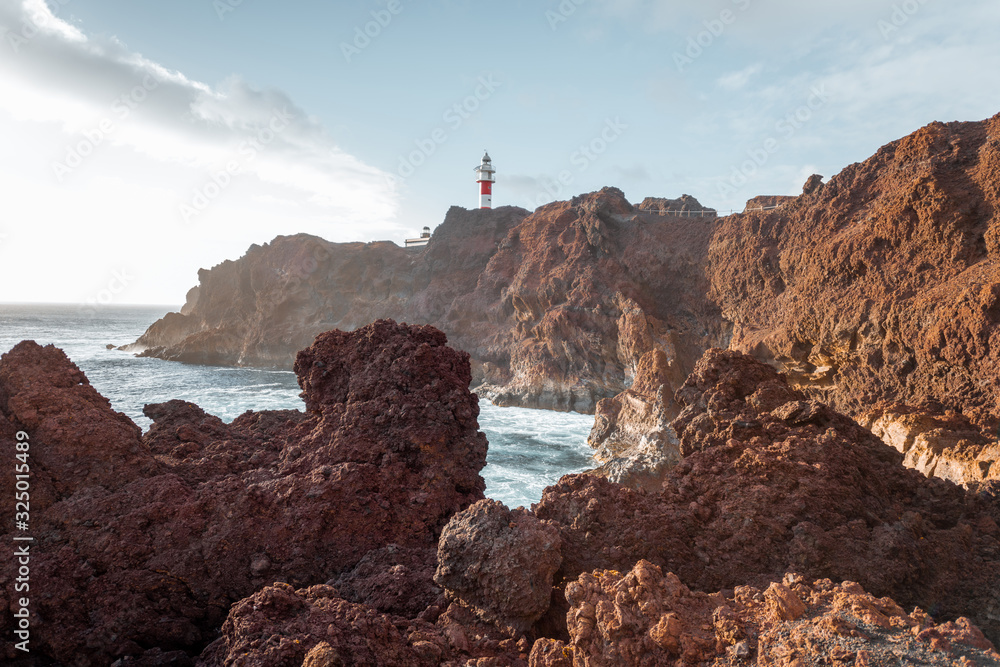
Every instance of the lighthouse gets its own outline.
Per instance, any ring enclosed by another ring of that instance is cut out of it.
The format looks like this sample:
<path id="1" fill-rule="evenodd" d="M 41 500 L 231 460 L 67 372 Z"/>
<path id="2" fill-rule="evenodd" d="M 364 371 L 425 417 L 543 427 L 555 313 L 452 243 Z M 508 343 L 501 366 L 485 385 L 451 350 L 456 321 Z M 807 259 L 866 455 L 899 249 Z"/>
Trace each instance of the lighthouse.
<path id="1" fill-rule="evenodd" d="M 477 181 L 480 185 L 480 195 L 479 204 L 481 209 L 492 209 L 492 186 L 495 181 L 495 170 L 491 162 L 492 161 L 487 151 L 482 159 L 481 165 L 475 168 L 477 175 Z"/>

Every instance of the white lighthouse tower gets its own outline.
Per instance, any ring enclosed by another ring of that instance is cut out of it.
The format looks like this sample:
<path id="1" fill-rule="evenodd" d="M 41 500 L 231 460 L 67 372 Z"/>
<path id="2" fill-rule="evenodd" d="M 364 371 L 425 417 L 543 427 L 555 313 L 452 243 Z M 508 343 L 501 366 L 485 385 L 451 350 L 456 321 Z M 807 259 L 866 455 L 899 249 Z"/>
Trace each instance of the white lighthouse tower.
<path id="1" fill-rule="evenodd" d="M 480 198 L 479 203 L 481 209 L 492 209 L 492 186 L 495 181 L 495 170 L 492 165 L 490 157 L 486 151 L 480 166 L 475 168 L 477 175 L 477 181 L 480 185 Z"/>

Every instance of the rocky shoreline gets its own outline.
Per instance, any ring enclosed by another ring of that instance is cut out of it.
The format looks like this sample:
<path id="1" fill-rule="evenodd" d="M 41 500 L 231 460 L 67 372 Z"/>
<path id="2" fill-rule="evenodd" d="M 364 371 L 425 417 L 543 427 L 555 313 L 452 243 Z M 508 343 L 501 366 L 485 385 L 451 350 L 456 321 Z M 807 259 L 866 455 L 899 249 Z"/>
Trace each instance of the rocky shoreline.
<path id="1" fill-rule="evenodd" d="M 16 430 L 27 431 L 33 444 L 32 648 L 64 665 L 432 665 L 739 664 L 782 665 L 823 655 L 838 655 L 844 664 L 1000 664 L 994 644 L 1000 637 L 1000 506 L 994 500 L 903 467 L 901 454 L 852 420 L 790 387 L 774 369 L 739 352 L 709 350 L 675 394 L 678 462 L 665 468 L 658 488 L 633 489 L 590 474 L 566 476 L 529 510 L 513 510 L 482 497 L 486 442 L 479 430 L 468 355 L 450 348 L 440 331 L 382 320 L 350 332 L 323 333 L 295 361 L 307 411 L 249 412 L 228 425 L 183 401 L 147 406 L 153 425 L 144 435 L 90 386 L 82 372 L 59 350 L 24 341 L 0 359 L 0 438 L 13 443 Z M 4 660 L 17 658 L 9 615 L 0 630 Z M 4 570 L 0 588 L 12 597 L 15 578 Z"/>

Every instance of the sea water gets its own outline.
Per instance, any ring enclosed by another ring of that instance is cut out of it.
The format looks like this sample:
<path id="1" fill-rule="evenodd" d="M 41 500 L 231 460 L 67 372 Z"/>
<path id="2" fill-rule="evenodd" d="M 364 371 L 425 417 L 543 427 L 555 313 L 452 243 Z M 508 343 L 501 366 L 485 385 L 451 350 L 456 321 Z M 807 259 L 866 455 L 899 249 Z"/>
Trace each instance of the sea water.
<path id="1" fill-rule="evenodd" d="M 84 371 L 93 386 L 112 403 L 113 408 L 124 413 L 145 430 L 151 422 L 142 413 L 143 405 L 175 399 L 190 401 L 227 422 L 248 410 L 303 409 L 295 374 L 289 371 L 192 365 L 135 356 L 122 351 L 105 349 L 108 344 L 116 346 L 135 341 L 151 323 L 166 314 L 167 307 L 144 306 L 0 305 L 0 352 L 6 352 L 22 340 L 32 340 L 43 345 L 51 343 L 61 348 Z M 487 464 L 483 471 L 487 496 L 512 507 L 527 506 L 540 499 L 543 489 L 564 475 L 594 467 L 586 440 L 593 423 L 593 416 L 516 408 L 498 408 L 481 399 L 479 425 L 489 441 Z"/>

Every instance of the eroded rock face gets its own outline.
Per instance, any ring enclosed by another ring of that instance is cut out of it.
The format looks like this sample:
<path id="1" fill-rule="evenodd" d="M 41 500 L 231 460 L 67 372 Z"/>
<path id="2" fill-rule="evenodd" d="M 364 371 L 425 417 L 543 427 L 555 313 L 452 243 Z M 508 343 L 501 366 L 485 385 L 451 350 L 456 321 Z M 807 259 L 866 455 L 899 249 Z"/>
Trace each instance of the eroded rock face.
<path id="1" fill-rule="evenodd" d="M 723 218 L 711 243 L 710 258 L 711 295 L 734 326 L 732 347 L 777 364 L 795 387 L 851 416 L 859 416 L 881 400 L 915 405 L 934 400 L 995 433 L 1000 402 L 1000 384 L 994 381 L 1000 372 L 1000 218 L 995 214 L 1000 206 L 1000 115 L 983 122 L 934 123 L 884 147 L 866 161 L 848 166 L 820 188 L 812 181 L 805 194 L 773 211 L 753 211 Z"/>
<path id="2" fill-rule="evenodd" d="M 1000 487 L 1000 443 L 985 436 L 963 416 L 953 414 L 947 415 L 931 406 L 915 407 L 896 404 L 880 406 L 861 417 L 860 423 L 871 430 L 875 435 L 904 455 L 904 465 L 915 469 L 926 475 L 942 478 L 969 489 L 989 492 Z"/>
<path id="3" fill-rule="evenodd" d="M 661 350 L 651 350 L 640 359 L 632 386 L 614 398 L 603 399 L 598 403 L 595 415 L 595 424 L 588 439 L 588 444 L 595 449 L 594 457 L 602 466 L 602 472 L 611 481 L 636 488 L 658 489 L 666 470 L 680 461 L 679 441 L 670 423 L 680 411 L 680 407 L 674 400 L 675 389 L 685 381 L 677 365 Z"/>
<path id="4" fill-rule="evenodd" d="M 523 509 L 510 510 L 497 501 L 486 499 L 455 515 L 444 529 L 438 545 L 438 565 L 434 580 L 446 590 L 449 597 L 459 601 L 477 613 L 481 618 L 517 632 L 524 632 L 548 610 L 552 592 L 553 576 L 561 561 L 561 542 L 558 529 L 542 522 Z"/>
<path id="5" fill-rule="evenodd" d="M 728 595 L 693 592 L 677 577 L 642 559 L 626 574 L 604 570 L 584 574 L 567 586 L 569 642 L 543 638 L 535 642 L 530 657 L 530 667 L 582 667 L 588 665 L 725 665 L 754 664 L 766 667 L 808 664 L 823 659 L 846 665 L 1000 665 L 1000 655 L 979 630 L 965 618 L 938 626 L 920 609 L 908 614 L 889 598 L 876 598 L 852 581 L 837 585 L 826 579 L 807 584 L 801 576 L 791 574 L 763 590 L 741 585 Z"/>
<path id="6" fill-rule="evenodd" d="M 309 346 L 318 334 L 333 329 L 354 330 L 384 316 L 416 323 L 438 323 L 453 339 L 459 330 L 447 327 L 449 307 L 455 296 L 473 291 L 478 277 L 508 230 L 529 214 L 527 210 L 508 206 L 490 210 L 451 208 L 428 246 L 418 251 L 407 250 L 387 241 L 368 243 L 332 243 L 308 234 L 281 236 L 262 246 L 254 244 L 242 258 L 199 271 L 199 285 L 190 291 L 181 313 L 170 313 L 150 327 L 139 340 L 125 348 L 149 356 L 194 363 L 291 368 L 298 351 Z"/>
<path id="7" fill-rule="evenodd" d="M 379 321 L 349 334 L 332 331 L 301 354 L 297 365 L 309 415 L 288 411 L 246 413 L 228 425 L 181 400 L 145 408 L 156 421 L 144 438 L 126 417 L 114 412 L 59 349 L 22 343 L 0 360 L 0 408 L 4 458 L 13 470 L 13 429 L 25 430 L 30 438 L 37 501 L 31 515 L 32 650 L 70 665 L 105 665 L 124 655 L 142 655 L 144 648 L 197 651 L 215 635 L 231 604 L 278 580 L 301 588 L 345 577 L 346 593 L 393 611 L 412 612 L 400 595 L 433 601 L 433 559 L 427 559 L 450 516 L 483 496 L 486 441 L 477 424 L 478 401 L 469 391 L 469 356 L 448 347 L 440 331 Z M 364 582 L 380 575 L 363 563 L 387 563 L 390 544 L 410 555 L 384 573 L 398 588 L 379 599 Z M 10 615 L 2 621 L 3 658 L 14 658 Z M 12 569 L 0 571 L 0 586 L 9 600 L 15 595 Z M 11 475 L 0 482 L 13 495 Z"/>
<path id="8" fill-rule="evenodd" d="M 856 581 L 876 595 L 892 597 L 902 605 L 932 608 L 947 618 L 970 617 L 992 638 L 1000 638 L 1000 546 L 996 506 L 941 480 L 929 479 L 901 465 L 902 456 L 851 420 L 791 389 L 773 369 L 739 353 L 710 349 L 676 396 L 684 408 L 674 423 L 685 459 L 666 474 L 661 493 L 653 494 L 625 488 L 591 476 L 567 476 L 546 491 L 534 514 L 561 527 L 563 558 L 556 580 L 565 584 L 583 573 L 601 569 L 628 570 L 641 558 L 656 564 L 699 590 L 718 590 L 739 585 L 765 586 L 792 569 L 809 577 Z M 566 607 L 555 595 L 552 608 L 542 621 L 556 623 Z"/>
<path id="9" fill-rule="evenodd" d="M 689 371 L 704 348 L 726 337 L 727 327 L 705 296 L 704 261 L 715 221 L 711 218 L 686 218 L 654 215 L 634 208 L 617 188 L 605 188 L 598 192 L 543 206 L 509 233 L 484 271 L 477 287 L 476 298 L 489 296 L 491 320 L 501 327 L 482 357 L 510 369 L 503 385 L 483 388 L 483 395 L 501 405 L 519 405 L 592 412 L 598 400 L 615 396 L 631 383 L 641 356 L 654 349 L 664 350 L 683 375 Z"/>

